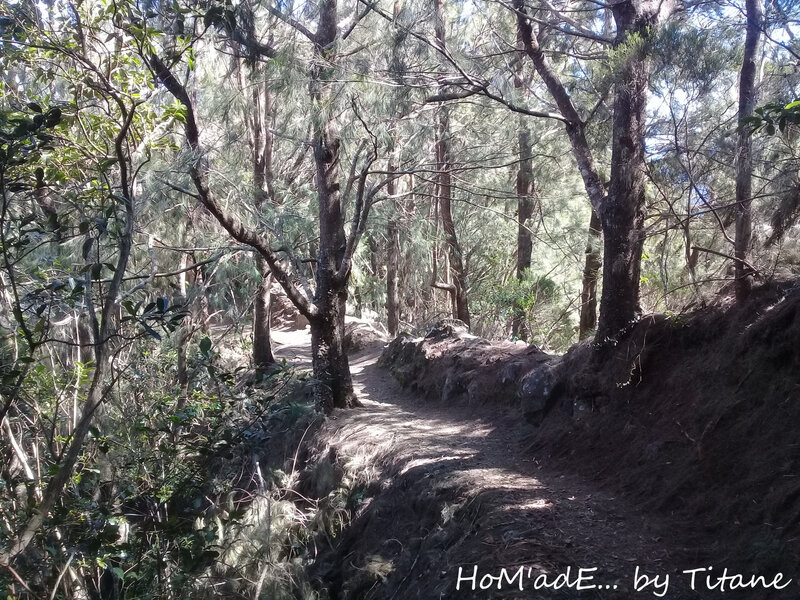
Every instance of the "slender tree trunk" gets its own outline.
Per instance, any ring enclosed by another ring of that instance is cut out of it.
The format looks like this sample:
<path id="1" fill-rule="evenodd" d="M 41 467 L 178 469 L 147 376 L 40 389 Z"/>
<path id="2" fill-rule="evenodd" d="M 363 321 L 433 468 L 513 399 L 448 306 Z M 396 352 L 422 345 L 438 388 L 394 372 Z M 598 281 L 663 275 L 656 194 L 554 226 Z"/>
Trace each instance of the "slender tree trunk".
<path id="1" fill-rule="evenodd" d="M 251 160 L 254 185 L 254 201 L 257 209 L 261 209 L 265 201 L 275 203 L 274 182 L 272 163 L 273 134 L 269 131 L 272 120 L 272 106 L 271 93 L 267 81 L 257 82 L 258 72 L 253 70 L 250 77 L 252 88 L 252 104 L 246 119 L 250 126 Z M 257 265 L 261 278 L 254 301 L 253 350 L 253 362 L 257 377 L 262 376 L 275 362 L 271 347 L 270 313 L 271 287 L 273 280 L 272 272 L 263 257 L 258 256 Z"/>
<path id="2" fill-rule="evenodd" d="M 580 116 L 566 88 L 553 70 L 539 44 L 538 39 L 527 16 L 523 0 L 514 0 L 513 4 L 517 12 L 517 37 L 525 52 L 530 58 L 562 115 L 566 120 L 565 129 L 593 211 L 588 233 L 591 251 L 587 253 L 584 268 L 579 336 L 584 336 L 596 326 L 596 284 L 601 263 L 599 253 L 599 221 L 596 214 L 600 210 L 606 199 L 606 185 L 597 170 L 593 155 L 585 134 L 586 124 Z M 611 11 L 606 11 L 607 22 Z"/>
<path id="3" fill-rule="evenodd" d="M 450 139 L 449 108 L 441 104 L 438 115 L 435 150 L 438 175 L 438 185 L 439 209 L 448 252 L 452 281 L 449 287 L 454 307 L 453 316 L 469 326 L 470 322 L 467 288 L 467 275 L 461 247 L 457 235 L 452 213 L 452 184 L 450 171 L 451 167 L 449 144 Z M 445 28 L 443 0 L 434 0 L 435 18 L 435 34 L 437 43 L 442 49 L 446 48 Z"/>
<path id="4" fill-rule="evenodd" d="M 388 251 L 387 262 L 387 320 L 389 335 L 394 338 L 398 333 L 400 318 L 399 314 L 400 308 L 400 304 L 398 290 L 398 272 L 400 243 L 397 219 L 391 218 L 387 226 Z"/>
<path id="5" fill-rule="evenodd" d="M 523 281 L 531 266 L 533 242 L 532 233 L 528 223 L 533 213 L 535 186 L 532 165 L 532 146 L 530 138 L 530 133 L 522 117 L 520 117 L 518 140 L 520 161 L 516 183 L 518 223 L 516 276 L 519 281 Z M 527 340 L 526 316 L 522 309 L 516 308 L 512 326 L 512 335 L 522 340 Z"/>
<path id="6" fill-rule="evenodd" d="M 742 127 L 739 132 L 736 162 L 736 212 L 735 259 L 735 292 L 737 301 L 742 302 L 748 298 L 752 284 L 752 274 L 747 266 L 752 236 L 752 217 L 751 213 L 752 193 L 752 145 L 751 134 L 747 128 Z M 744 54 L 740 75 L 738 119 L 750 116 L 754 110 L 757 98 L 756 83 L 757 64 L 760 45 L 763 14 L 761 0 L 746 0 L 746 11 L 747 21 Z"/>
<path id="7" fill-rule="evenodd" d="M 387 276 L 386 280 L 387 298 L 386 304 L 388 334 L 394 338 L 399 332 L 400 314 L 400 301 L 398 291 L 400 252 L 399 210 L 401 201 L 392 197 L 396 195 L 398 190 L 398 183 L 395 179 L 387 184 L 387 193 L 390 197 L 390 214 L 387 225 Z M 390 67 L 390 71 L 395 82 L 402 86 L 404 82 L 403 75 L 404 68 L 401 50 L 403 37 L 395 30 L 392 40 L 392 57 Z M 398 169 L 398 157 L 397 138 L 393 135 L 391 146 L 391 152 L 387 170 L 391 173 L 395 173 Z M 401 0 L 393 0 L 393 18 L 396 25 L 401 11 Z M 406 98 L 401 96 L 395 100 L 402 104 Z"/>
<path id="8" fill-rule="evenodd" d="M 313 111 L 313 142 L 319 222 L 319 243 L 314 301 L 318 313 L 310 320 L 312 340 L 313 372 L 321 385 L 317 385 L 317 402 L 324 408 L 356 406 L 357 402 L 353 389 L 348 358 L 344 350 L 344 324 L 347 296 L 347 278 L 340 280 L 336 275 L 345 259 L 346 239 L 344 229 L 344 219 L 339 188 L 339 149 L 341 140 L 330 107 L 334 74 L 333 65 L 336 55 L 337 27 L 337 0 L 323 0 L 320 6 L 319 23 L 315 41 L 315 57 L 309 88 Z"/>
<path id="9" fill-rule="evenodd" d="M 400 246 L 397 204 L 396 199 L 391 207 L 392 213 L 388 221 L 387 228 L 387 320 L 389 336 L 394 337 L 399 333 L 399 311 L 398 280 Z M 397 188 L 395 181 L 391 181 L 387 186 L 387 192 L 389 196 L 395 196 Z M 388 171 L 392 172 L 396 171 L 395 161 L 390 159 Z"/>
<path id="10" fill-rule="evenodd" d="M 309 94 L 311 102 L 311 144 L 314 159 L 319 231 L 314 294 L 310 298 L 303 283 L 293 271 L 291 261 L 282 261 L 263 236 L 249 228 L 219 203 L 209 186 L 208 167 L 203 158 L 193 101 L 184 87 L 157 56 L 150 54 L 148 59 L 155 75 L 186 108 L 184 127 L 189 146 L 199 157 L 190 165 L 190 174 L 199 198 L 210 213 L 233 238 L 256 249 L 265 260 L 277 281 L 285 290 L 289 299 L 310 322 L 312 337 L 313 368 L 316 381 L 315 394 L 318 405 L 327 411 L 335 407 L 350 407 L 358 404 L 354 394 L 347 356 L 344 351 L 344 323 L 348 284 L 352 266 L 352 258 L 365 227 L 371 201 L 378 188 L 365 191 L 369 167 L 376 157 L 371 155 L 358 177 L 358 188 L 349 238 L 344 233 L 345 216 L 339 192 L 339 159 L 340 139 L 333 112 L 337 54 L 337 0 L 322 0 L 320 4 L 317 31 L 313 34 L 301 25 L 294 26 L 313 42 L 314 55 L 309 72 Z M 265 56 L 274 56 L 274 49 L 264 46 Z"/>
<path id="11" fill-rule="evenodd" d="M 187 348 L 193 334 L 196 315 L 195 304 L 197 300 L 194 293 L 190 294 L 188 290 L 188 273 L 183 270 L 179 276 L 179 301 L 187 307 L 188 313 L 181 323 L 177 331 L 177 379 L 181 392 L 177 403 L 178 411 L 184 406 L 188 396 L 189 376 L 187 362 Z M 185 228 L 181 237 L 181 242 L 184 247 L 190 246 L 194 240 L 195 217 L 198 207 L 194 206 L 187 213 Z M 180 269 L 186 268 L 188 259 L 193 256 L 181 251 Z M 194 277 L 191 281 L 194 285 Z"/>
<path id="12" fill-rule="evenodd" d="M 253 360 L 257 377 L 265 374 L 275 362 L 271 347 L 270 316 L 271 294 L 271 288 L 273 277 L 263 258 L 259 257 L 258 264 L 261 275 L 261 281 L 254 300 L 253 350 Z"/>
<path id="13" fill-rule="evenodd" d="M 641 273 L 641 259 L 645 236 L 644 226 L 645 210 L 645 184 L 646 178 L 644 137 L 649 70 L 647 45 L 654 31 L 660 7 L 641 0 L 627 0 L 611 6 L 617 27 L 617 45 L 628 43 L 628 55 L 615 84 L 611 174 L 608 197 L 602 204 L 599 215 L 602 224 L 604 243 L 603 292 L 596 338 L 599 342 L 614 341 L 640 317 L 639 293 Z"/>
<path id="14" fill-rule="evenodd" d="M 132 108 L 125 107 L 123 111 L 124 125 L 117 135 L 115 146 L 115 156 L 118 162 L 120 196 L 125 212 L 125 219 L 118 238 L 116 263 L 112 280 L 104 291 L 99 319 L 95 312 L 92 297 L 92 283 L 87 274 L 86 287 L 86 298 L 88 313 L 92 323 L 95 362 L 94 371 L 79 418 L 60 462 L 58 469 L 48 483 L 42 495 L 42 499 L 30 518 L 18 531 L 10 546 L 0 554 L 0 567 L 9 567 L 17 556 L 25 550 L 41 528 L 64 491 L 84 450 L 83 443 L 89 433 L 94 415 L 105 399 L 108 391 L 106 377 L 109 372 L 110 360 L 112 354 L 111 339 L 118 325 L 117 314 L 119 297 L 132 248 L 135 217 L 130 168 L 123 150 L 133 118 Z"/>
<path id="15" fill-rule="evenodd" d="M 274 181 L 272 166 L 272 158 L 273 136 L 270 130 L 270 124 L 272 120 L 272 100 L 267 81 L 259 84 L 253 81 L 252 98 L 252 108 L 253 112 L 251 137 L 252 141 L 252 162 L 256 204 L 259 208 L 265 201 L 275 202 Z"/>
<path id="16" fill-rule="evenodd" d="M 587 339 L 595 329 L 597 321 L 597 287 L 599 272 L 602 264 L 601 255 L 601 247 L 602 241 L 600 220 L 595 211 L 592 207 L 588 235 L 582 284 L 580 317 L 579 324 L 579 340 Z"/>
<path id="17" fill-rule="evenodd" d="M 573 103 L 569 93 L 552 68 L 540 46 L 538 38 L 527 15 L 527 10 L 524 0 L 513 0 L 512 4 L 517 14 L 517 35 L 524 47 L 525 52 L 531 59 L 539 75 L 547 88 L 549 93 L 565 120 L 565 129 L 570 142 L 573 155 L 575 159 L 588 196 L 595 210 L 599 210 L 606 193 L 605 186 L 597 170 L 593 155 L 585 134 L 586 123 L 581 118 Z"/>
<path id="18" fill-rule="evenodd" d="M 530 271 L 532 258 L 533 238 L 531 230 L 528 225 L 528 220 L 532 217 L 534 205 L 535 184 L 533 171 L 531 134 L 524 115 L 518 115 L 518 148 L 519 164 L 516 179 L 517 211 L 518 224 L 516 276 L 520 282 L 524 280 L 526 273 Z M 526 315 L 523 309 L 516 306 L 512 324 L 512 335 L 516 338 L 527 341 Z M 514 76 L 515 93 L 517 101 L 521 101 L 524 91 L 524 67 L 521 53 L 516 60 Z M 519 30 L 517 34 L 519 47 L 524 48 Z"/>

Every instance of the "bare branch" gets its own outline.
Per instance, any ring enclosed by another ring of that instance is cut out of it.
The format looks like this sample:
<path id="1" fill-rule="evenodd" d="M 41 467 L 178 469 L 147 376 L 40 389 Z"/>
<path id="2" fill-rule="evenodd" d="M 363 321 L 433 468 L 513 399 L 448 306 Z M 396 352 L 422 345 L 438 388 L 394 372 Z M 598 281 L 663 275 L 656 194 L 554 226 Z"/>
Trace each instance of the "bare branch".
<path id="1" fill-rule="evenodd" d="M 247 227 L 235 216 L 226 211 L 214 196 L 208 185 L 207 169 L 201 169 L 199 133 L 192 102 L 185 88 L 174 76 L 166 65 L 156 56 L 151 54 L 149 60 L 155 74 L 171 94 L 187 108 L 184 129 L 190 148 L 199 155 L 190 168 L 190 174 L 201 202 L 220 224 L 234 239 L 255 249 L 264 257 L 277 280 L 286 292 L 289 298 L 302 314 L 308 318 L 316 317 L 317 310 L 312 301 L 299 286 L 290 267 L 281 262 L 263 237 Z"/>
<path id="2" fill-rule="evenodd" d="M 303 25 L 290 16 L 284 14 L 276 8 L 269 6 L 267 8 L 270 13 L 295 29 L 311 41 L 316 43 L 317 39 L 316 35 L 313 33 Z"/>
<path id="3" fill-rule="evenodd" d="M 758 275 L 763 275 L 760 271 L 747 261 L 725 253 L 710 249 L 693 245 L 691 249 L 711 254 L 725 258 L 735 262 L 745 267 L 752 273 Z"/>

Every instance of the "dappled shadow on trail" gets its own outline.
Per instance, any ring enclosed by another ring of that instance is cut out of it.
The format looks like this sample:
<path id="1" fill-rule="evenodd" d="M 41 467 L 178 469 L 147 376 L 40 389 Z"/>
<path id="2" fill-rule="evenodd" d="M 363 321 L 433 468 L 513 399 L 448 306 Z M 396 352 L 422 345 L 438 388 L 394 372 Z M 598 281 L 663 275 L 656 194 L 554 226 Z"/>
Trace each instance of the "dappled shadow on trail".
<path id="1" fill-rule="evenodd" d="M 349 599 L 520 598 L 517 584 L 472 591 L 472 573 L 498 575 L 503 567 L 511 574 L 523 566 L 531 578 L 524 581 L 524 598 L 585 598 L 612 599 L 631 598 L 635 570 L 662 575 L 694 567 L 701 558 L 683 546 L 672 530 L 607 492 L 599 491 L 575 476 L 555 471 L 524 450 L 525 435 L 531 433 L 518 414 L 501 401 L 495 406 L 430 403 L 402 389 L 387 372 L 375 365 L 381 348 L 372 348 L 350 358 L 351 369 L 362 408 L 336 411 L 321 433 L 327 448 L 333 448 L 345 472 L 373 469 L 372 481 L 346 529 L 325 549 L 321 549 L 312 573 L 330 598 Z M 569 569 L 573 585 L 534 591 L 534 578 L 543 574 L 552 581 Z M 578 591 L 574 582 L 579 568 L 596 569 L 586 572 L 600 588 Z M 697 598 L 673 577 L 667 598 Z M 294 333 L 292 343 L 283 348 L 302 356 L 302 339 Z M 460 591 L 455 591 L 460 572 L 463 579 Z"/>
<path id="2" fill-rule="evenodd" d="M 522 441 L 528 430 L 517 413 L 501 403 L 497 407 L 431 404 L 401 389 L 388 372 L 377 367 L 375 350 L 351 358 L 354 383 L 364 408 L 336 413 L 332 421 L 330 442 L 343 456 L 384 456 L 379 487 L 339 541 L 323 578 L 345 598 L 447 598 L 451 597 L 500 598 L 521 596 L 517 586 L 504 585 L 502 590 L 470 590 L 472 573 L 498 575 L 501 569 L 531 568 L 531 578 L 525 581 L 525 598 L 630 598 L 636 566 L 650 574 L 666 574 L 692 567 L 699 558 L 673 538 L 670 529 L 642 514 L 609 493 L 595 490 L 574 476 L 552 471 L 523 449 Z M 552 579 L 571 568 L 572 581 L 582 566 L 604 588 L 578 592 L 575 585 L 555 589 L 531 590 L 536 576 L 544 573 Z M 696 598 L 681 582 L 672 580 L 669 598 Z M 458 593 L 455 588 L 460 573 L 465 578 Z"/>
<path id="3" fill-rule="evenodd" d="M 311 346 L 309 330 L 289 330 L 273 329 L 271 332 L 271 339 L 274 354 L 278 360 L 285 359 L 293 365 L 302 368 L 311 368 Z"/>

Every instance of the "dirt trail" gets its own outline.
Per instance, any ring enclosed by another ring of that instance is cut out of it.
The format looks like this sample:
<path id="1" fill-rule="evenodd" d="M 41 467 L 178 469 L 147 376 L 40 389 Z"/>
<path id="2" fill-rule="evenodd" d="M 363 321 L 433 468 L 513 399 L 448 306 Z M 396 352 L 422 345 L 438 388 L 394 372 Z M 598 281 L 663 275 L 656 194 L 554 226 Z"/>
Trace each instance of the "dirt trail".
<path id="1" fill-rule="evenodd" d="M 389 373 L 375 365 L 382 348 L 371 348 L 351 357 L 351 369 L 362 408 L 335 412 L 323 432 L 342 460 L 377 463 L 378 493 L 358 513 L 351 540 L 345 534 L 338 551 L 342 556 L 336 569 L 375 572 L 382 583 L 362 590 L 343 573 L 328 574 L 340 589 L 330 597 L 347 598 L 520 598 L 632 598 L 636 566 L 642 573 L 672 576 L 666 598 L 699 598 L 687 589 L 681 570 L 704 565 L 703 560 L 674 536 L 674 528 L 637 510 L 608 492 L 598 490 L 575 476 L 554 470 L 526 449 L 532 432 L 508 406 L 474 407 L 425 403 L 402 389 Z M 504 566 L 511 577 L 521 565 L 526 568 L 522 596 L 516 584 L 471 593 L 472 580 L 465 580 L 458 593 L 455 588 L 461 566 L 462 577 L 471 577 L 477 564 L 477 583 L 484 574 L 498 575 Z M 304 333 L 277 332 L 278 355 L 308 362 L 308 338 Z M 546 574 L 551 583 L 569 567 L 572 585 L 534 591 L 536 576 Z M 603 586 L 579 592 L 575 582 L 579 568 L 597 568 L 583 584 Z M 653 599 L 652 587 L 633 596 Z"/>

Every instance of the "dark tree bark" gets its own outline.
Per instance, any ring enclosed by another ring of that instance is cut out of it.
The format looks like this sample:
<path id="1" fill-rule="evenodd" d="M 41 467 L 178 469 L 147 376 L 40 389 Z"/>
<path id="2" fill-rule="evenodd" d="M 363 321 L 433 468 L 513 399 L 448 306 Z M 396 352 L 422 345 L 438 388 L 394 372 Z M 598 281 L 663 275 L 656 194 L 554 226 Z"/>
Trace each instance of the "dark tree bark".
<path id="1" fill-rule="evenodd" d="M 348 358 L 344 348 L 344 321 L 347 292 L 346 288 L 340 288 L 334 292 L 332 284 L 329 288 L 331 292 L 327 299 L 319 296 L 316 299 L 320 308 L 320 315 L 310 321 L 312 344 L 312 364 L 315 378 L 319 379 L 323 387 L 317 386 L 317 402 L 326 410 L 336 407 L 350 407 L 359 405 L 353 390 Z M 320 277 L 318 276 L 316 285 L 320 286 Z"/>
<path id="2" fill-rule="evenodd" d="M 439 211 L 448 251 L 449 265 L 452 281 L 439 287 L 449 290 L 453 305 L 453 316 L 470 326 L 467 275 L 462 251 L 458 238 L 452 213 L 452 182 L 451 177 L 449 108 L 441 103 L 438 114 L 435 146 L 437 175 L 437 195 L 439 203 Z M 440 48 L 446 49 L 446 42 L 443 0 L 434 0 L 435 38 Z M 440 85 L 440 93 L 445 93 L 444 87 Z"/>
<path id="3" fill-rule="evenodd" d="M 398 287 L 400 261 L 399 200 L 393 197 L 397 194 L 398 189 L 397 180 L 391 180 L 387 186 L 387 193 L 390 197 L 390 214 L 387 224 L 386 236 L 387 240 L 387 273 L 386 282 L 387 300 L 386 304 L 387 314 L 387 326 L 389 335 L 394 338 L 399 333 L 400 315 L 400 302 Z M 393 80 L 399 85 L 403 85 L 403 59 L 401 54 L 402 36 L 395 33 L 393 37 L 392 50 L 392 57 L 390 68 Z M 397 140 L 394 136 L 391 145 L 391 151 L 387 169 L 391 175 L 398 171 Z M 401 10 L 401 0 L 394 0 L 392 15 L 396 26 Z"/>
<path id="4" fill-rule="evenodd" d="M 532 147 L 530 131 L 523 115 L 519 115 L 518 128 L 518 153 L 520 161 L 516 178 L 517 212 L 518 224 L 516 276 L 519 281 L 523 281 L 526 273 L 530 271 L 532 258 L 533 238 L 528 222 L 533 214 L 534 205 L 535 183 L 533 172 Z M 527 342 L 526 315 L 522 309 L 516 308 L 512 323 L 512 336 Z M 518 95 L 520 96 L 524 87 L 522 60 L 517 60 L 514 83 Z"/>
<path id="5" fill-rule="evenodd" d="M 752 217 L 751 213 L 752 193 L 752 146 L 751 133 L 746 127 L 742 127 L 739 132 L 736 162 L 736 190 L 735 267 L 735 294 L 738 302 L 744 302 L 749 295 L 752 284 L 752 272 L 747 263 L 749 257 L 752 235 Z M 763 12 L 761 0 L 746 0 L 746 10 L 747 22 L 743 61 L 740 73 L 738 116 L 740 119 L 750 116 L 754 110 L 757 99 L 756 80 L 758 56 L 761 43 L 761 31 L 763 24 Z"/>
<path id="6" fill-rule="evenodd" d="M 397 208 L 397 204 L 395 200 L 387 226 L 387 318 L 388 332 L 391 337 L 395 337 L 399 331 L 399 313 L 400 307 L 398 291 L 398 280 L 400 245 Z M 396 181 L 391 181 L 387 186 L 387 192 L 390 196 L 394 196 L 397 190 Z M 393 160 L 390 161 L 388 170 L 392 173 L 396 171 L 396 166 Z"/>
<path id="7" fill-rule="evenodd" d="M 597 219 L 596 214 L 606 197 L 606 186 L 597 169 L 592 152 L 585 135 L 586 124 L 581 118 L 566 88 L 555 73 L 541 48 L 528 18 L 523 0 L 514 0 L 514 7 L 517 12 L 517 34 L 518 42 L 530 58 L 562 115 L 566 119 L 565 128 L 592 210 L 592 219 Z M 579 336 L 585 336 L 588 331 L 594 330 L 596 322 L 596 288 L 599 270 L 602 263 L 599 256 L 599 222 L 590 221 L 588 233 L 589 244 L 593 251 L 587 254 L 584 269 L 583 285 L 581 295 L 581 308 Z"/>
<path id="8" fill-rule="evenodd" d="M 273 117 L 272 97 L 267 81 L 258 81 L 258 70 L 251 63 L 250 76 L 252 106 L 245 108 L 245 118 L 250 130 L 251 163 L 254 187 L 254 201 L 256 208 L 261 209 L 265 202 L 276 203 L 272 160 L 273 150 L 273 135 L 270 130 Z M 254 300 L 253 343 L 253 361 L 257 378 L 266 373 L 275 362 L 271 347 L 270 312 L 270 289 L 274 276 L 262 256 L 258 256 L 256 261 L 261 278 Z M 240 86 L 244 92 L 241 77 L 241 60 L 237 59 Z"/>
<path id="9" fill-rule="evenodd" d="M 253 361 L 257 377 L 267 372 L 275 362 L 271 346 L 270 316 L 271 294 L 270 290 L 273 278 L 263 258 L 259 257 L 258 264 L 261 280 L 254 299 L 253 349 Z"/>
<path id="10" fill-rule="evenodd" d="M 596 339 L 600 342 L 614 340 L 639 317 L 639 295 L 641 255 L 644 241 L 645 191 L 645 165 L 644 136 L 647 90 L 649 81 L 647 46 L 661 17 L 668 17 L 674 9 L 674 1 L 654 2 L 650 0 L 624 0 L 611 6 L 617 30 L 615 45 L 631 42 L 615 84 L 611 177 L 607 196 L 585 136 L 585 123 L 580 117 L 565 87 L 553 71 L 540 47 L 526 12 L 524 0 L 512 0 L 517 14 L 518 32 L 528 54 L 566 122 L 566 130 L 590 200 L 601 221 L 604 239 L 603 278 L 603 293 Z"/>
<path id="11" fill-rule="evenodd" d="M 524 0 L 513 0 L 513 6 L 517 14 L 518 39 L 522 42 L 525 52 L 531 59 L 537 71 L 566 122 L 565 127 L 577 165 L 590 201 L 595 210 L 599 210 L 606 193 L 605 187 L 596 167 L 593 154 L 586 138 L 585 131 L 586 124 L 579 115 L 566 88 L 555 73 L 540 46 L 527 14 Z"/>
<path id="12" fill-rule="evenodd" d="M 599 272 L 602 264 L 601 255 L 602 238 L 600 221 L 596 212 L 592 207 L 588 233 L 582 284 L 581 305 L 579 325 L 579 340 L 587 339 L 594 330 L 597 322 L 597 286 Z"/>
<path id="13" fill-rule="evenodd" d="M 288 298 L 309 321 L 312 335 L 312 360 L 317 404 L 326 411 L 357 405 L 344 346 L 344 317 L 353 256 L 365 229 L 368 215 L 376 195 L 391 179 L 371 183 L 367 189 L 368 170 L 378 157 L 375 145 L 364 159 L 359 151 L 356 160 L 361 162 L 361 169 L 353 168 L 355 188 L 349 235 L 345 235 L 345 214 L 339 187 L 339 148 L 341 142 L 335 121 L 333 105 L 339 37 L 337 29 L 337 0 L 322 0 L 319 6 L 317 30 L 313 33 L 303 25 L 273 7 L 268 9 L 312 42 L 314 55 L 309 72 L 309 94 L 312 110 L 311 136 L 317 197 L 319 231 L 314 290 L 311 294 L 302 280 L 293 272 L 293 260 L 282 261 L 263 235 L 247 227 L 218 201 L 209 185 L 209 170 L 203 155 L 194 105 L 184 86 L 159 57 L 151 54 L 147 57 L 154 74 L 174 97 L 186 107 L 184 130 L 190 148 L 198 158 L 188 168 L 198 199 L 232 238 L 255 249 L 264 260 L 277 281 L 285 290 Z M 254 55 L 270 58 L 276 57 L 276 51 L 235 30 L 230 30 L 227 35 Z"/>
<path id="14" fill-rule="evenodd" d="M 628 0 L 613 5 L 612 10 L 617 28 L 616 45 L 629 43 L 628 53 L 615 86 L 612 143 L 612 158 L 609 194 L 598 211 L 602 226 L 604 241 L 603 290 L 596 338 L 599 343 L 613 342 L 640 317 L 639 293 L 641 274 L 641 259 L 644 241 L 645 195 L 646 171 L 644 137 L 649 69 L 647 44 L 654 31 L 661 5 L 644 0 Z"/>
<path id="15" fill-rule="evenodd" d="M 334 72 L 332 66 L 336 59 L 337 25 L 337 0 L 322 0 L 318 28 L 314 41 L 315 58 L 313 64 L 309 89 L 313 111 L 313 143 L 319 222 L 319 250 L 317 255 L 314 302 L 318 309 L 317 313 L 311 320 L 312 344 L 314 372 L 324 385 L 319 390 L 318 401 L 324 407 L 356 405 L 350 374 L 348 358 L 344 349 L 344 322 L 347 294 L 347 280 L 336 276 L 345 261 L 346 240 L 344 228 L 345 217 L 343 213 L 339 187 L 339 159 L 340 137 L 327 106 L 331 101 Z M 345 274 L 349 277 L 349 265 Z"/>
<path id="16" fill-rule="evenodd" d="M 273 135 L 270 130 L 270 125 L 272 121 L 272 99 L 268 84 L 266 81 L 260 83 L 253 82 L 252 95 L 252 119 L 251 123 L 252 163 L 256 205 L 260 207 L 265 201 L 276 202 L 274 190 L 274 178 L 272 165 Z"/>
<path id="17" fill-rule="evenodd" d="M 325 116 L 324 109 L 330 96 L 332 81 L 330 63 L 335 59 L 336 21 L 336 2 L 329 0 L 321 6 L 318 32 L 312 38 L 317 56 L 310 86 L 310 95 L 317 113 L 314 118 L 314 154 L 319 211 L 319 245 L 316 274 L 316 287 L 313 297 L 309 297 L 292 270 L 291 263 L 281 261 L 266 239 L 258 233 L 248 228 L 221 205 L 209 187 L 208 168 L 203 157 L 193 103 L 184 86 L 177 80 L 163 61 L 153 54 L 149 58 L 154 73 L 176 99 L 186 106 L 184 129 L 190 147 L 199 158 L 190 166 L 190 173 L 199 199 L 210 213 L 234 239 L 257 250 L 290 300 L 310 322 L 312 337 L 312 364 L 316 381 L 315 392 L 317 402 L 326 412 L 335 407 L 349 407 L 357 403 L 353 390 L 347 357 L 344 351 L 344 315 L 353 253 L 363 233 L 372 199 L 381 186 L 373 186 L 368 194 L 365 190 L 369 162 L 359 173 L 353 219 L 349 237 L 344 236 L 344 219 L 338 185 L 339 139 L 329 117 Z"/>

